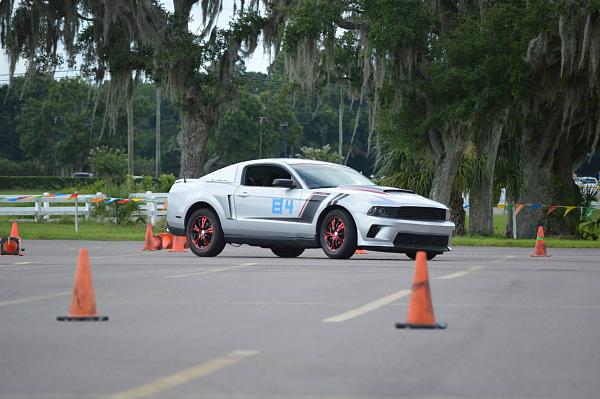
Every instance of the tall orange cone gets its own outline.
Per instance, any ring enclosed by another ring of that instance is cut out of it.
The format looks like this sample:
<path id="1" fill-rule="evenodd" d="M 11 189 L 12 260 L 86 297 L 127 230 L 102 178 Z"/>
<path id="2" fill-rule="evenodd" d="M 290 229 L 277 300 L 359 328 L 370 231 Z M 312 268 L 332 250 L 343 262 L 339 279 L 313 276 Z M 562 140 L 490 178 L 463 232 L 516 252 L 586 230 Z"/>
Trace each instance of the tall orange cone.
<path id="1" fill-rule="evenodd" d="M 538 229 L 534 251 L 530 256 L 533 257 L 548 257 L 551 256 L 547 254 L 544 239 L 544 231 L 543 226 L 539 226 Z"/>
<path id="2" fill-rule="evenodd" d="M 10 237 L 19 237 L 19 235 L 17 223 L 15 220 L 12 224 L 11 228 Z"/>
<path id="3" fill-rule="evenodd" d="M 80 249 L 77 267 L 75 275 L 72 298 L 68 316 L 61 316 L 57 317 L 57 321 L 108 321 L 108 316 L 97 316 L 94 291 L 90 266 L 89 254 L 87 249 Z"/>
<path id="4" fill-rule="evenodd" d="M 174 236 L 173 238 L 172 249 L 170 249 L 170 252 L 186 252 L 187 237 L 183 236 Z"/>
<path id="5" fill-rule="evenodd" d="M 438 323 L 435 321 L 429 283 L 427 267 L 427 254 L 423 251 L 418 251 L 416 257 L 416 265 L 413 277 L 413 281 L 409 303 L 408 315 L 406 323 L 396 323 L 396 328 L 419 329 L 444 329 L 448 326 L 445 322 Z"/>
<path id="6" fill-rule="evenodd" d="M 161 241 L 159 239 L 154 237 L 152 230 L 152 225 L 148 222 L 145 238 L 144 246 L 143 250 L 149 251 L 153 251 L 159 249 L 161 248 L 157 248 L 157 241 Z"/>

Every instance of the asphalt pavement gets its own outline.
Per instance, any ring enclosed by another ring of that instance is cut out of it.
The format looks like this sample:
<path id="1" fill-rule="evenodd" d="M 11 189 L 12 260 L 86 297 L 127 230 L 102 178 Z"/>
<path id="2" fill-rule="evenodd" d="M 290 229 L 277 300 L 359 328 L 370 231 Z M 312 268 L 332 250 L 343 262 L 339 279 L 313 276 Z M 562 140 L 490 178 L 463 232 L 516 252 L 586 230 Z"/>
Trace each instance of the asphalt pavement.
<path id="1" fill-rule="evenodd" d="M 405 321 L 414 263 L 402 254 L 370 253 L 347 260 L 330 260 L 319 250 L 308 250 L 298 259 L 278 259 L 267 249 L 229 246 L 216 258 L 198 258 L 190 253 L 144 252 L 140 242 L 25 241 L 26 256 L 0 256 L 0 399 L 101 398 L 122 399 L 145 398 L 322 399 L 345 398 L 599 398 L 600 390 L 600 250 L 548 248 L 550 258 L 529 258 L 532 249 L 462 247 L 428 262 L 435 317 L 448 323 L 447 330 L 397 330 L 393 324 Z M 105 322 L 58 322 L 55 317 L 67 314 L 79 248 L 89 248 L 98 313 L 111 318 Z"/>

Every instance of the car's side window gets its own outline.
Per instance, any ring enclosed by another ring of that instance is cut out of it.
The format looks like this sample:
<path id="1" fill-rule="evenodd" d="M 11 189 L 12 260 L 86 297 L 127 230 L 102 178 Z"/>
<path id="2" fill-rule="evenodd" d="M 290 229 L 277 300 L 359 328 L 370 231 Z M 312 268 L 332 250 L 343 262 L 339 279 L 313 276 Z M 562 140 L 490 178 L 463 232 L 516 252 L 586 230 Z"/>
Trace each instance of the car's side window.
<path id="1" fill-rule="evenodd" d="M 247 166 L 244 174 L 243 185 L 248 186 L 273 187 L 273 179 L 290 179 L 292 178 L 289 172 L 283 168 L 273 165 L 259 165 L 255 166 Z"/>

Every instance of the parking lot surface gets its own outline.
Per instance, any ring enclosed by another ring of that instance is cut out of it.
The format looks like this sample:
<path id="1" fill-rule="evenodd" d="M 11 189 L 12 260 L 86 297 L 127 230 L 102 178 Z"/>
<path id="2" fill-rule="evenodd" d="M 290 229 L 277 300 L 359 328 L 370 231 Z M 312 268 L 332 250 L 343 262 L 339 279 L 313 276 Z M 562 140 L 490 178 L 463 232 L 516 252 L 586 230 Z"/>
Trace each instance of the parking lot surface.
<path id="1" fill-rule="evenodd" d="M 530 258 L 531 249 L 462 247 L 428 262 L 436 320 L 448 322 L 447 330 L 396 330 L 394 323 L 405 322 L 414 262 L 401 254 L 370 253 L 347 260 L 330 260 L 319 250 L 309 250 L 296 259 L 277 258 L 267 249 L 228 246 L 217 258 L 197 258 L 190 253 L 144 252 L 140 242 L 25 241 L 26 256 L 0 256 L 0 398 L 232 398 L 236 399 L 435 398 L 600 398 L 600 250 L 549 248 L 550 258 Z M 98 313 L 110 317 L 108 322 L 57 322 L 55 317 L 67 315 L 79 248 L 89 248 Z"/>

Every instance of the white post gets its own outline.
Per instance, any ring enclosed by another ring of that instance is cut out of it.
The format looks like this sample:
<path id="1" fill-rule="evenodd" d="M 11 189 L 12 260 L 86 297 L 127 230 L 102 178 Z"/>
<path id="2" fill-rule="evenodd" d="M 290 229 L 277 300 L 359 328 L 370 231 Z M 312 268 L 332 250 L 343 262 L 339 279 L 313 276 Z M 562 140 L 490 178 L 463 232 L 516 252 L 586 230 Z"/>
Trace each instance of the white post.
<path id="1" fill-rule="evenodd" d="M 50 218 L 49 210 L 50 206 L 50 203 L 44 198 L 42 200 L 43 220 L 49 220 Z M 44 197 L 48 196 L 49 196 L 49 193 L 43 193 Z M 47 215 L 46 213 L 47 211 Z"/>
<path id="2" fill-rule="evenodd" d="M 516 214 L 516 205 L 518 204 L 514 203 L 512 207 L 512 216 L 513 234 L 513 239 L 517 240 L 517 233 Z"/>
<path id="3" fill-rule="evenodd" d="M 75 195 L 76 193 L 75 202 L 75 232 L 78 233 L 78 193 L 76 190 Z"/>
<path id="4" fill-rule="evenodd" d="M 35 214 L 35 219 L 37 222 L 41 221 L 41 208 L 40 203 L 41 199 L 39 198 L 35 198 L 34 204 L 35 208 L 36 216 Z"/>

